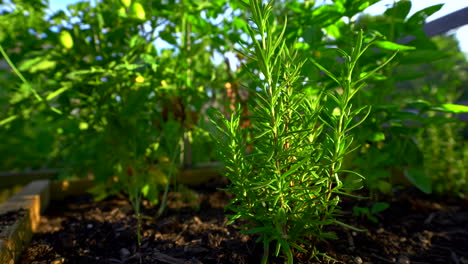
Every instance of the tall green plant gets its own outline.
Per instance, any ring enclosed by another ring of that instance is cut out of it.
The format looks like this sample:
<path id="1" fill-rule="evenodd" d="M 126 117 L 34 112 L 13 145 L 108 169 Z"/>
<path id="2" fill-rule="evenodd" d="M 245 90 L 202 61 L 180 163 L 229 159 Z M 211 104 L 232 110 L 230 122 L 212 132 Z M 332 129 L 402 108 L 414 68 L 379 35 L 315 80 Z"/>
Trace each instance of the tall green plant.
<path id="1" fill-rule="evenodd" d="M 244 55 L 254 62 L 260 72 L 252 71 L 250 76 L 258 85 L 249 106 L 251 113 L 250 119 L 252 127 L 248 130 L 240 128 L 241 113 L 239 109 L 227 120 L 219 111 L 211 110 L 210 115 L 219 132 L 216 136 L 221 156 L 227 168 L 226 175 L 231 182 L 227 189 L 236 196 L 227 207 L 235 213 L 230 216 L 230 224 L 237 219 L 246 219 L 250 228 L 244 233 L 257 233 L 265 248 L 262 263 L 266 263 L 270 254 L 270 243 L 275 245 L 274 255 L 278 256 L 281 251 L 286 257 L 288 263 L 293 263 L 294 251 L 307 252 L 306 247 L 312 248 L 312 256 L 322 255 L 313 248 L 315 240 L 335 237 L 323 231 L 323 226 L 335 223 L 350 227 L 336 219 L 340 195 L 351 189 L 352 185 L 344 185 L 339 176 L 346 172 L 341 167 L 343 158 L 348 152 L 353 139 L 348 132 L 365 120 L 362 115 L 368 107 L 353 108 L 349 101 L 365 85 L 364 81 L 385 65 L 388 61 L 360 76 L 352 75 L 358 60 L 374 40 L 370 38 L 365 46 L 363 32 L 357 33 L 355 45 L 349 54 L 343 50 L 336 49 L 343 56 L 344 62 L 341 76 L 336 76 L 312 59 L 311 62 L 332 79 L 334 84 L 326 87 L 315 84 L 310 84 L 300 75 L 301 69 L 305 62 L 294 49 L 294 45 L 287 46 L 284 35 L 287 24 L 279 25 L 272 15 L 273 1 L 263 4 L 259 1 L 251 0 L 247 3 L 243 2 L 252 12 L 252 26 L 248 27 L 254 50 L 250 55 L 247 49 Z"/>

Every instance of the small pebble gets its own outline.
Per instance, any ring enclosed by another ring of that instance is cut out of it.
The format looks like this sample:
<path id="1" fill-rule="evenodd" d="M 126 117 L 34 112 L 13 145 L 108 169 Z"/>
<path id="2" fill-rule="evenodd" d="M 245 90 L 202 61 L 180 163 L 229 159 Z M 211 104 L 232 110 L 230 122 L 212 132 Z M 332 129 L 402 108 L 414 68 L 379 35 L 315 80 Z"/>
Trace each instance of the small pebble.
<path id="1" fill-rule="evenodd" d="M 396 263 L 401 264 L 409 264 L 411 263 L 408 257 L 406 256 L 402 256 L 404 255 L 400 256 L 399 255 L 398 262 Z"/>
<path id="2" fill-rule="evenodd" d="M 358 256 L 354 258 L 354 263 L 357 264 L 362 264 L 363 262 L 363 260 Z"/>
<path id="3" fill-rule="evenodd" d="M 184 252 L 193 254 L 197 254 L 204 253 L 208 251 L 208 249 L 201 247 L 198 246 L 190 247 L 186 245 L 185 247 L 184 245 Z"/>
<path id="4" fill-rule="evenodd" d="M 125 248 L 121 248 L 119 252 L 120 257 L 123 261 L 123 259 L 127 259 L 130 255 L 131 254 L 129 250 Z"/>
<path id="5" fill-rule="evenodd" d="M 65 262 L 65 259 L 61 257 L 60 257 L 56 259 L 54 259 L 54 260 L 49 263 L 51 264 L 61 264 Z"/>

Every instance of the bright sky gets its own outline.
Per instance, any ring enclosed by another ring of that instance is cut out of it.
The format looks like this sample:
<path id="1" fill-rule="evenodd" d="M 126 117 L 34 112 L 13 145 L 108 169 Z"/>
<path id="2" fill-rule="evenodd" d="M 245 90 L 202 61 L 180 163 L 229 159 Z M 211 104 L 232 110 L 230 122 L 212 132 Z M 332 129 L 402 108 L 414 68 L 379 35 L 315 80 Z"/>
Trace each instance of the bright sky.
<path id="1" fill-rule="evenodd" d="M 410 15 L 420 10 L 433 5 L 440 4 L 444 4 L 441 10 L 440 10 L 433 15 L 428 18 L 428 22 L 466 7 L 468 7 L 468 0 L 412 0 L 412 7 L 410 13 Z M 468 24 L 455 30 L 457 36 L 460 42 L 460 46 L 462 51 L 468 54 Z M 383 0 L 365 10 L 366 13 L 369 13 L 374 15 L 381 14 L 385 11 L 387 7 L 393 4 L 394 0 Z M 78 2 L 75 0 L 49 0 L 50 6 L 52 10 L 65 9 L 66 6 L 71 3 Z"/>

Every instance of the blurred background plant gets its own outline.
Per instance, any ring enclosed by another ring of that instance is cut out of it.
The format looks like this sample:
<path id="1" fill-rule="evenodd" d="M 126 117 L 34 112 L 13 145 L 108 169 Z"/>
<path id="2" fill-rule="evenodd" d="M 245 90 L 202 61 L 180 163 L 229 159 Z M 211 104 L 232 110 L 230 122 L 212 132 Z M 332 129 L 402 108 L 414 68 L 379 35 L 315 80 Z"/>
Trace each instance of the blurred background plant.
<path id="1" fill-rule="evenodd" d="M 419 71 L 427 73 L 425 77 L 410 81 L 405 84 L 405 89 L 412 91 L 407 93 L 419 102 L 435 106 L 431 108 L 426 107 L 425 118 L 431 120 L 416 138 L 423 155 L 426 174 L 432 179 L 433 191 L 436 195 L 447 196 L 457 196 L 465 198 L 468 193 L 468 176 L 467 172 L 468 156 L 468 146 L 466 142 L 468 125 L 464 122 L 459 122 L 459 113 L 466 112 L 466 107 L 453 105 L 460 101 L 466 101 L 468 97 L 467 87 L 468 79 L 468 63 L 465 55 L 460 51 L 458 42 L 453 35 L 433 37 L 432 41 L 439 51 L 451 55 L 428 64 L 417 65 Z M 403 67 L 402 71 L 407 70 Z"/>
<path id="2" fill-rule="evenodd" d="M 466 122 L 461 122 L 455 118 L 455 114 L 466 112 L 468 107 L 454 104 L 463 99 L 462 94 L 466 87 L 466 59 L 453 36 L 440 36 L 429 38 L 422 30 L 421 25 L 426 18 L 439 10 L 443 5 L 432 6 L 408 16 L 411 5 L 411 1 L 398 1 L 382 15 L 374 17 L 360 16 L 355 26 L 377 31 L 393 41 L 402 42 L 416 49 L 400 53 L 382 75 L 375 79 L 373 86 L 368 93 L 362 93 L 357 103 L 367 102 L 373 104 L 374 111 L 367 122 L 359 128 L 358 136 L 362 146 L 360 154 L 353 162 L 367 178 L 367 185 L 373 197 L 375 192 L 391 195 L 393 187 L 412 184 L 428 195 L 434 191 L 439 194 L 461 196 L 466 190 L 466 158 L 463 153 L 465 142 L 461 129 L 466 126 Z M 380 59 L 381 51 L 376 51 L 375 56 L 368 59 Z M 378 88 L 379 92 L 371 91 Z"/>
<path id="3" fill-rule="evenodd" d="M 208 94 L 213 95 L 224 92 L 224 83 L 228 81 L 228 74 L 223 64 L 212 62 L 213 53 L 230 49 L 229 38 L 219 37 L 228 33 L 209 19 L 225 11 L 225 1 L 192 1 L 159 3 L 147 1 L 115 1 L 78 2 L 52 14 L 46 14 L 47 3 L 38 1 L 16 1 L 2 4 L 1 35 L 1 44 L 7 55 L 30 85 L 18 82 L 18 77 L 5 66 L 2 71 L 0 99 L 2 110 L 0 114 L 2 138 L 8 139 L 0 146 L 1 153 L 15 153 L 1 158 L 0 170 L 16 170 L 50 168 L 66 168 L 61 177 L 66 178 L 72 175 L 85 175 L 91 172 L 97 181 L 105 183 L 119 171 L 115 168 L 130 166 L 128 160 L 144 161 L 148 170 L 168 158 L 167 148 L 156 148 L 164 135 L 175 132 L 165 124 L 173 121 L 179 123 L 177 134 L 181 134 L 181 141 L 174 143 L 182 148 L 181 157 L 177 157 L 175 167 L 190 167 L 197 163 L 212 161 L 210 142 L 200 115 L 203 105 L 210 101 Z M 156 49 L 155 39 L 166 42 L 165 49 Z M 207 10 L 205 19 L 199 16 L 202 10 Z M 193 148 L 195 155 L 190 154 Z"/>

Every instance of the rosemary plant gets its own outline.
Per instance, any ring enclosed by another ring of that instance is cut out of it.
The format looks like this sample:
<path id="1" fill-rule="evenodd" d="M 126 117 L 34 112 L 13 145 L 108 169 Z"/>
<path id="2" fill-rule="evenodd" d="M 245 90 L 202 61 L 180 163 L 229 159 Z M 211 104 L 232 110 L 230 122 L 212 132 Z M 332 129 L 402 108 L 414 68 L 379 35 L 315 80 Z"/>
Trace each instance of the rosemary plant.
<path id="1" fill-rule="evenodd" d="M 249 107 L 251 113 L 250 117 L 252 127 L 248 130 L 240 128 L 241 115 L 239 109 L 228 119 L 214 109 L 210 110 L 209 115 L 218 132 L 214 136 L 217 141 L 219 151 L 227 169 L 225 174 L 230 181 L 228 190 L 236 196 L 227 207 L 235 213 L 230 216 L 230 224 L 237 219 L 246 219 L 250 226 L 244 233 L 257 233 L 265 248 L 262 263 L 267 263 L 271 244 L 275 244 L 274 255 L 278 256 L 280 252 L 286 257 L 288 263 L 292 263 L 296 251 L 307 253 L 309 248 L 311 257 L 323 255 L 315 250 L 314 243 L 320 239 L 334 238 L 332 234 L 324 232 L 323 227 L 333 223 L 351 227 L 336 219 L 340 195 L 346 194 L 347 187 L 340 179 L 340 173 L 354 173 L 341 168 L 343 157 L 352 150 L 348 149 L 353 141 L 349 131 L 360 124 L 371 110 L 367 107 L 354 110 L 349 100 L 365 85 L 363 81 L 387 63 L 361 76 L 353 76 L 359 58 L 370 45 L 364 45 L 363 32 L 357 33 L 357 41 L 350 55 L 341 49 L 336 49 L 344 58 L 342 76 L 336 76 L 312 59 L 312 63 L 329 76 L 335 84 L 326 88 L 311 84 L 304 84 L 306 80 L 301 75 L 301 69 L 306 60 L 301 60 L 295 49 L 286 45 L 284 34 L 287 22 L 281 26 L 272 17 L 272 1 L 265 4 L 257 0 L 250 0 L 246 5 L 252 12 L 252 21 L 249 33 L 255 49 L 251 54 L 244 54 L 248 58 L 256 62 L 259 72 L 251 72 L 251 79 L 259 83 Z M 254 148 L 248 153 L 247 146 Z"/>

